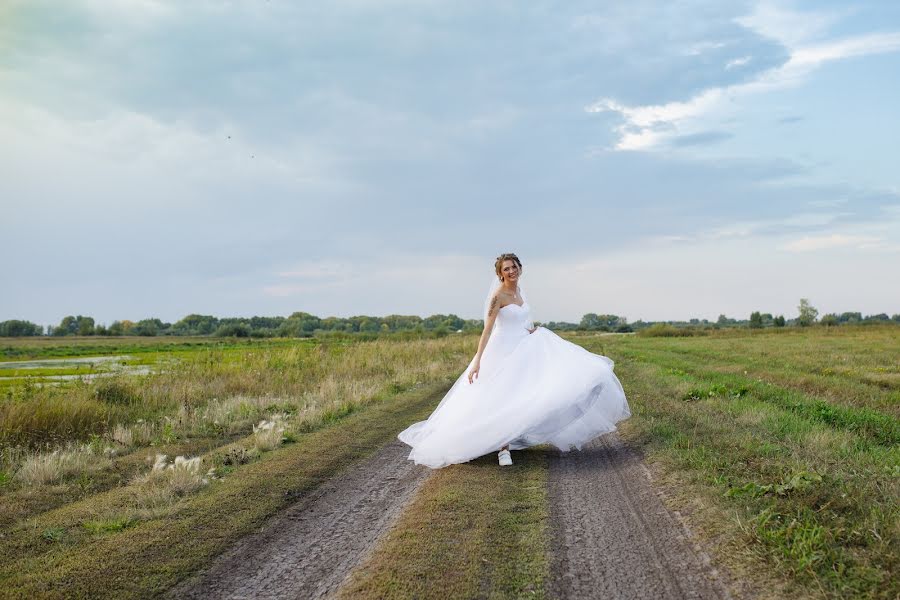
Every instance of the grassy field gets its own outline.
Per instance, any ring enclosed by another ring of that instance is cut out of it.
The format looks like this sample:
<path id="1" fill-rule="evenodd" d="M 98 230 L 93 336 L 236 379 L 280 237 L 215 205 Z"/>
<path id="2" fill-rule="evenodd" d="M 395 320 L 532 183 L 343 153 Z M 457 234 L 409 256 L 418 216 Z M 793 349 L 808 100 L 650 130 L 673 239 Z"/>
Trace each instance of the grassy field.
<path id="1" fill-rule="evenodd" d="M 293 482 L 299 491 L 332 474 L 355 456 L 366 454 L 393 438 L 414 416 L 424 417 L 422 403 L 432 403 L 431 395 L 448 386 L 459 367 L 469 359 L 471 338 L 451 337 L 430 340 L 358 342 L 293 341 L 270 343 L 193 345 L 190 349 L 166 345 L 155 349 L 154 363 L 166 365 L 145 375 L 122 374 L 89 382 L 76 381 L 41 386 L 42 377 L 12 386 L 0 403 L 0 559 L 0 595 L 20 590 L 47 591 L 59 577 L 68 578 L 74 585 L 105 585 L 115 597 L 118 581 L 141 579 L 135 561 L 125 551 L 133 541 L 144 555 L 163 551 L 181 535 L 190 544 L 194 533 L 177 527 L 185 519 L 208 519 L 213 551 L 222 549 L 221 544 L 284 505 L 280 491 L 261 483 L 274 467 L 258 467 L 270 460 L 285 461 L 283 482 Z M 336 446 L 327 459 L 311 459 L 312 438 L 332 430 Z M 97 566 L 98 556 L 107 557 L 102 570 L 117 574 L 117 579 L 81 582 L 76 573 L 87 573 L 81 563 Z M 231 502 L 239 521 L 215 521 L 216 502 Z M 199 564 L 192 557 L 172 555 L 174 577 Z M 142 596 L 172 578 L 144 579 L 145 594 L 131 588 L 125 595 Z M 158 529 L 167 542 L 151 550 L 142 545 Z M 361 433 L 350 425 L 380 415 L 380 421 Z M 229 500 L 218 495 L 237 488 L 241 492 Z M 57 573 L 46 566 L 60 560 Z"/>
<path id="2" fill-rule="evenodd" d="M 768 332 L 747 331 L 688 338 L 622 336 L 573 339 L 589 349 L 613 357 L 635 413 L 622 435 L 662 466 L 683 507 L 694 505 L 694 521 L 717 546 L 716 555 L 752 578 L 754 569 L 783 575 L 785 589 L 793 595 L 836 598 L 897 598 L 900 594 L 898 550 L 900 538 L 900 329 L 895 327 L 815 328 Z"/>
<path id="3" fill-rule="evenodd" d="M 151 368 L 147 375 L 120 373 L 93 380 L 40 385 L 43 372 L 0 389 L 0 595 L 62 595 L 60 584 L 84 596 L 145 597 L 176 582 L 291 500 L 291 493 L 308 489 L 391 438 L 411 421 L 425 417 L 475 350 L 476 336 L 449 336 L 441 339 L 364 341 L 272 340 L 243 342 L 216 340 L 79 340 L 69 348 L 65 340 L 5 341 L 8 361 L 74 356 L 126 356 Z M 635 414 L 619 431 L 664 476 L 671 500 L 714 549 L 714 557 L 751 582 L 776 585 L 770 595 L 829 598 L 897 598 L 900 537 L 900 327 L 864 327 L 734 331 L 691 337 L 571 335 L 568 339 L 613 358 Z M 539 452 L 522 452 L 516 479 L 500 478 L 493 456 L 439 471 L 425 486 L 371 560 L 358 571 L 344 595 L 428 596 L 434 585 L 448 596 L 541 596 L 547 572 L 546 467 Z M 454 581 L 420 577 L 448 564 Z M 326 461 L 313 450 L 324 445 L 333 448 Z M 206 540 L 195 550 L 177 550 L 195 539 Z M 277 486 L 263 474 L 284 473 Z M 221 505 L 235 517 L 221 518 Z M 497 509 L 510 517 L 496 520 Z"/>

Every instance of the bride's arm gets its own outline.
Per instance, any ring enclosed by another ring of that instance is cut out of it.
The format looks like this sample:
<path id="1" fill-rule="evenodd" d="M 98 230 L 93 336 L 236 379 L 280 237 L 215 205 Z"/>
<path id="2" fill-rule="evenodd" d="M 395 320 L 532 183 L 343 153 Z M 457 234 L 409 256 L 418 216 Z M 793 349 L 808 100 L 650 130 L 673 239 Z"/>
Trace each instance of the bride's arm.
<path id="1" fill-rule="evenodd" d="M 498 297 L 495 293 L 491 301 L 485 321 L 483 332 L 480 338 L 477 352 L 475 356 L 474 362 L 468 376 L 469 382 L 472 383 L 474 378 L 476 378 L 480 369 L 480 361 L 489 338 L 500 307 Z"/>

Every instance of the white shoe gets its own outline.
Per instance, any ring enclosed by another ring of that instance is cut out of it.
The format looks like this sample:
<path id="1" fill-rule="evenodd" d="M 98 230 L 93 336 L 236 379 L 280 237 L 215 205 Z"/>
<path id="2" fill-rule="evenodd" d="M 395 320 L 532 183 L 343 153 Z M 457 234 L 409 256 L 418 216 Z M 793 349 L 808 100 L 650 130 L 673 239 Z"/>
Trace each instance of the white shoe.
<path id="1" fill-rule="evenodd" d="M 509 466 L 513 464 L 509 450 L 503 450 L 498 453 L 499 463 L 500 466 Z"/>

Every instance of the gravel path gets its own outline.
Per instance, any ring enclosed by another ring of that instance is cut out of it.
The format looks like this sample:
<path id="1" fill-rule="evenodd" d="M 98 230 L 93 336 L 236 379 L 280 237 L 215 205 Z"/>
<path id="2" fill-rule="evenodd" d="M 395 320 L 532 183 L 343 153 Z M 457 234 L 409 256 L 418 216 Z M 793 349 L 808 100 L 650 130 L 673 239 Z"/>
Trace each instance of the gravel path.
<path id="1" fill-rule="evenodd" d="M 622 600 L 641 599 L 726 599 L 730 597 L 718 574 L 709 564 L 709 558 L 695 543 L 686 527 L 668 511 L 651 485 L 650 472 L 635 453 L 628 448 L 614 432 L 594 440 L 579 452 L 551 454 L 549 476 L 553 554 L 551 565 L 550 596 L 562 599 L 600 598 Z"/>
<path id="2" fill-rule="evenodd" d="M 169 591 L 169 598 L 263 599 L 270 598 L 320 598 L 334 591 L 353 567 L 364 559 L 382 533 L 388 529 L 430 472 L 428 468 L 408 461 L 409 447 L 396 439 L 374 454 L 325 483 L 269 522 L 257 533 L 245 538 L 223 555 L 206 571 Z"/>

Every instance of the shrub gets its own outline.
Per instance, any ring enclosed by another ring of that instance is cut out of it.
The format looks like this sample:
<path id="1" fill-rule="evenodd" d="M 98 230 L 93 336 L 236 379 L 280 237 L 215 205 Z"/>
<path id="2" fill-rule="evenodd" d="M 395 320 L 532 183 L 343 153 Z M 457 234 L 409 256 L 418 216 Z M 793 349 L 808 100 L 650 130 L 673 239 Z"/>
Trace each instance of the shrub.
<path id="1" fill-rule="evenodd" d="M 97 399 L 108 404 L 119 405 L 131 405 L 140 403 L 141 397 L 132 384 L 123 380 L 111 379 L 101 379 L 94 384 L 94 392 Z"/>
<path id="2" fill-rule="evenodd" d="M 694 328 L 684 327 L 675 327 L 671 325 L 663 323 L 656 323 L 637 332 L 637 335 L 648 337 L 685 337 L 699 335 L 704 335 L 704 333 Z"/>

